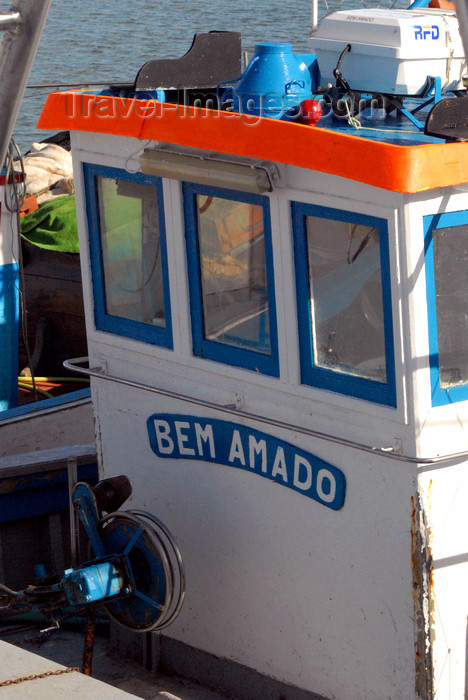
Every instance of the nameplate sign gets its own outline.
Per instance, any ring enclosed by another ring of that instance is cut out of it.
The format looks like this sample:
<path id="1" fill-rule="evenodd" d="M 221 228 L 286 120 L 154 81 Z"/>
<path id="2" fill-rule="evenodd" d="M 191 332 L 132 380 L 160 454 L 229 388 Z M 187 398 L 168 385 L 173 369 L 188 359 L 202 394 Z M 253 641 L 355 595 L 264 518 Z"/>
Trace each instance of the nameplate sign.
<path id="1" fill-rule="evenodd" d="M 216 463 L 250 472 L 266 478 L 316 501 L 329 508 L 336 510 L 342 508 L 345 499 L 346 481 L 342 471 L 313 454 L 298 448 L 292 444 L 254 429 L 228 421 L 184 415 L 158 413 L 150 416 L 147 421 L 149 441 L 152 450 L 158 457 L 166 459 L 189 459 Z"/>

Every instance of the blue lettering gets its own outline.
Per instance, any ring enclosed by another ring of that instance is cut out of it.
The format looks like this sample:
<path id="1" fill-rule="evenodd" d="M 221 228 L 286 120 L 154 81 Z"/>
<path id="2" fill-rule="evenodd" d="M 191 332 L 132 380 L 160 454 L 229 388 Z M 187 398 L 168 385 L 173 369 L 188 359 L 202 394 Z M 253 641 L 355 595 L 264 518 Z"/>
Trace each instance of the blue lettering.
<path id="1" fill-rule="evenodd" d="M 424 27 L 420 25 L 413 25 L 415 32 L 415 39 L 425 40 L 429 38 L 433 40 L 437 40 L 440 35 L 440 30 L 438 25 L 425 25 Z"/>

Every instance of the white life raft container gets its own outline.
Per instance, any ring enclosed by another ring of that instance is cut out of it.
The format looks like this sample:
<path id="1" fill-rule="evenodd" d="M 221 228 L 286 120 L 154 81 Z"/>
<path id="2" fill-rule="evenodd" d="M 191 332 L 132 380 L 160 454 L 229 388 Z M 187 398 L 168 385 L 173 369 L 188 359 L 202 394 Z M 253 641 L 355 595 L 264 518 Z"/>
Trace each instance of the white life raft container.
<path id="1" fill-rule="evenodd" d="M 428 76 L 441 78 L 442 91 L 462 89 L 462 77 L 466 70 L 466 63 L 456 15 L 451 11 L 424 8 L 412 10 L 370 9 L 344 10 L 333 13 L 324 19 L 310 41 L 312 49 L 316 54 L 321 76 L 321 87 L 335 84 L 333 71 L 343 50 L 350 44 L 352 50 L 346 54 L 341 65 L 341 72 L 353 91 L 404 96 L 422 94 L 426 85 Z"/>

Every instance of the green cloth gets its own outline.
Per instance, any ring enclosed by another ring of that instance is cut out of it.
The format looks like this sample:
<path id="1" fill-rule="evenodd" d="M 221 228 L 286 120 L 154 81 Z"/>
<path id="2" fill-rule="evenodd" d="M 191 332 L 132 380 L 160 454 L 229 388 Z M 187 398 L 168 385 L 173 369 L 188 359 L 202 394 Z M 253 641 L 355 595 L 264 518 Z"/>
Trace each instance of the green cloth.
<path id="1" fill-rule="evenodd" d="M 38 210 L 21 218 L 21 235 L 31 243 L 45 249 L 71 253 L 79 253 L 79 247 L 75 202 L 75 196 L 71 195 L 57 198 L 41 205 Z"/>

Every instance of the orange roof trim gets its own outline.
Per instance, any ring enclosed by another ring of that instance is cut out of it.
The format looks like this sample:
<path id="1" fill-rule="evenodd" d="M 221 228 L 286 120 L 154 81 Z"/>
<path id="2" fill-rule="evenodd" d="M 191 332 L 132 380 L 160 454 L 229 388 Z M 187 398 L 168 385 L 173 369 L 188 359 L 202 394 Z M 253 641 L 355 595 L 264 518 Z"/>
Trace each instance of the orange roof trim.
<path id="1" fill-rule="evenodd" d="M 221 111 L 182 106 L 174 104 L 73 91 L 50 94 L 36 127 L 44 129 L 60 129 L 117 135 L 164 142 L 289 164 L 339 176 L 391 191 L 411 193 L 468 182 L 468 143 L 425 144 L 400 146 L 300 124 Z"/>

